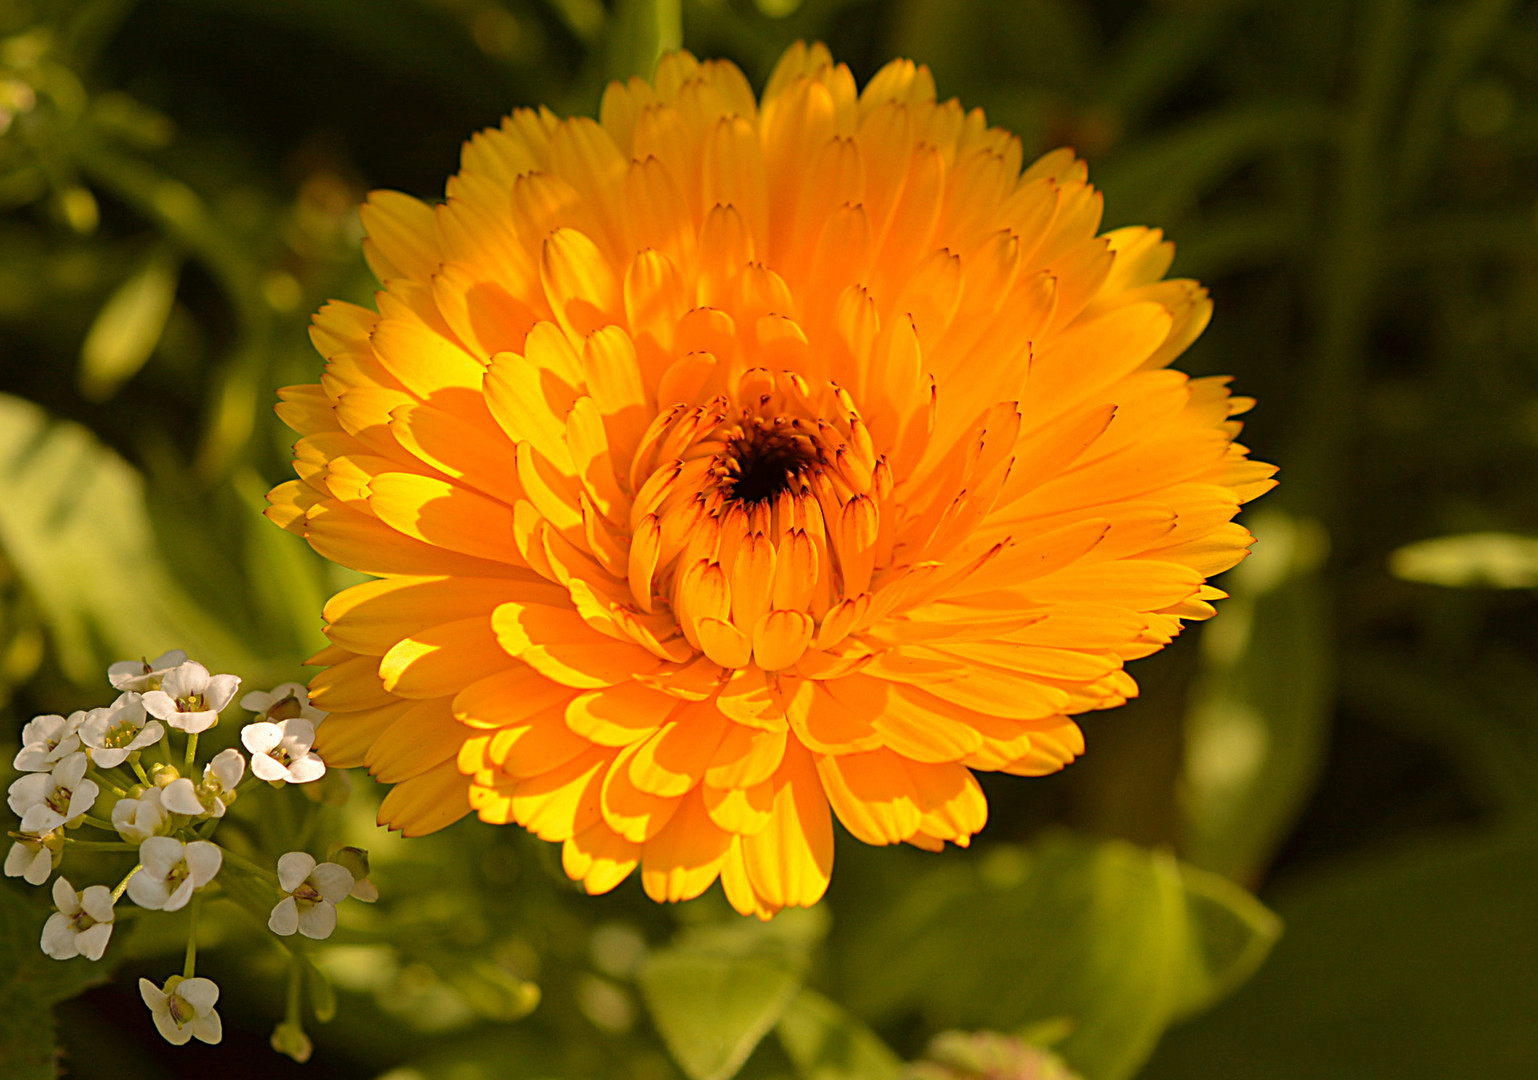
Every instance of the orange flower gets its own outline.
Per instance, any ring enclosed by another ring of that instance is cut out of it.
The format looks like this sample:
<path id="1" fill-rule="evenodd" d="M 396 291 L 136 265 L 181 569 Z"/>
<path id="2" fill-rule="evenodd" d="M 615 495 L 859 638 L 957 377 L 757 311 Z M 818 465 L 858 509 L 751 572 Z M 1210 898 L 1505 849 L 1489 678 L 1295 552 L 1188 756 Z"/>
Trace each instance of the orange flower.
<path id="1" fill-rule="evenodd" d="M 1096 237 L 1102 201 L 1068 150 L 1021 170 L 1021 143 L 952 101 L 937 104 L 930 72 L 905 61 L 888 64 L 862 92 L 822 46 L 794 46 L 780 62 L 759 104 L 735 66 L 671 54 L 653 79 L 608 88 L 600 122 L 524 110 L 471 139 L 442 206 L 380 191 L 362 210 L 379 312 L 333 302 L 316 316 L 313 338 L 328 363 L 320 384 L 285 388 L 279 414 L 298 432 L 295 480 L 274 489 L 270 515 L 330 559 L 379 578 L 334 597 L 312 698 L 329 715 L 316 744 L 333 766 L 365 765 L 392 789 L 380 820 L 420 835 L 468 812 L 562 843 L 565 870 L 598 894 L 640 868 L 645 891 L 659 901 L 697 896 L 719 876 L 733 906 L 760 915 L 819 900 L 832 872 L 832 814 L 866 843 L 967 844 L 987 816 L 973 769 L 1046 775 L 1084 749 L 1073 714 L 1120 704 L 1137 691 L 1122 663 L 1158 650 L 1221 594 L 1203 581 L 1242 559 L 1251 536 L 1231 519 L 1241 503 L 1269 488 L 1272 467 L 1246 460 L 1225 379 L 1192 380 L 1166 367 L 1203 329 L 1211 304 L 1193 281 L 1160 281 L 1172 254 L 1158 231 L 1132 227 Z"/>

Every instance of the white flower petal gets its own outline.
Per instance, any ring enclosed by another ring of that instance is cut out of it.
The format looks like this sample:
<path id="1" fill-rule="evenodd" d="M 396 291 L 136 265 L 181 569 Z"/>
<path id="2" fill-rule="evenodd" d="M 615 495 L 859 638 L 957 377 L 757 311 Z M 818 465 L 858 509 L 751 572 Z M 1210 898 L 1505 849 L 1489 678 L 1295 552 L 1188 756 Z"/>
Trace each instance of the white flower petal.
<path id="1" fill-rule="evenodd" d="M 128 750 L 140 750 L 159 742 L 165 736 L 165 730 L 158 721 L 150 720 L 144 726 L 129 745 Z"/>
<path id="2" fill-rule="evenodd" d="M 173 668 L 187 662 L 189 656 L 184 650 L 178 649 L 169 650 L 150 662 L 151 670 L 164 670 Z"/>
<path id="3" fill-rule="evenodd" d="M 56 783 L 60 786 L 68 788 L 73 788 L 82 781 L 88 765 L 87 756 L 84 752 L 75 752 L 60 760 L 53 770 L 52 775 Z"/>
<path id="4" fill-rule="evenodd" d="M 243 777 L 246 765 L 244 757 L 237 749 L 229 748 L 215 756 L 205 770 L 205 783 L 211 773 L 226 791 L 231 791 L 237 786 Z"/>
<path id="5" fill-rule="evenodd" d="M 141 977 L 138 983 L 142 1000 L 152 1011 L 163 1008 L 167 1005 L 168 997 L 158 986 L 146 978 Z"/>
<path id="6" fill-rule="evenodd" d="M 199 1016 L 206 1015 L 212 1011 L 219 997 L 220 992 L 216 983 L 209 978 L 197 977 L 185 980 L 176 987 L 176 993 L 191 1006 Z"/>
<path id="7" fill-rule="evenodd" d="M 129 748 L 96 748 L 92 747 L 88 752 L 92 762 L 99 768 L 106 769 L 115 768 L 126 760 L 130 752 Z"/>
<path id="8" fill-rule="evenodd" d="M 113 924 L 109 922 L 99 922 L 78 935 L 75 943 L 79 954 L 93 961 L 99 961 L 104 953 L 111 936 Z"/>
<path id="9" fill-rule="evenodd" d="M 169 912 L 179 910 L 189 902 L 196 888 L 196 884 L 190 876 L 181 882 L 165 901 L 160 909 Z M 167 888 L 169 883 L 164 883 Z"/>
<path id="10" fill-rule="evenodd" d="M 222 1038 L 222 1021 L 217 1011 L 210 1010 L 208 1014 L 198 1016 L 192 1023 L 192 1032 L 201 1041 L 210 1045 L 219 1043 Z"/>
<path id="11" fill-rule="evenodd" d="M 288 770 L 271 757 L 264 754 L 253 754 L 251 761 L 251 772 L 260 779 L 266 781 L 288 780 Z"/>
<path id="12" fill-rule="evenodd" d="M 19 815 L 24 814 L 28 808 L 41 802 L 54 787 L 52 775 L 48 773 L 35 773 L 20 778 L 11 784 L 9 790 L 8 805 L 13 812 Z"/>
<path id="13" fill-rule="evenodd" d="M 270 914 L 268 925 L 270 930 L 274 933 L 281 936 L 291 936 L 299 929 L 299 915 L 296 900 L 291 896 L 286 896 L 275 905 Z"/>
<path id="14" fill-rule="evenodd" d="M 175 780 L 162 789 L 161 802 L 164 808 L 174 813 L 195 816 L 202 816 L 206 812 L 196 793 L 196 788 L 191 779 L 183 777 Z"/>
<path id="15" fill-rule="evenodd" d="M 318 754 L 311 752 L 292 764 L 287 770 L 288 778 L 291 782 L 298 783 L 311 782 L 318 779 L 325 774 L 326 768 L 325 764 Z"/>
<path id="16" fill-rule="evenodd" d="M 4 874 L 8 877 L 18 877 L 24 874 L 32 861 L 34 853 L 27 845 L 20 841 L 15 841 L 7 854 L 4 866 Z"/>
<path id="17" fill-rule="evenodd" d="M 129 897 L 137 906 L 150 910 L 165 910 L 166 903 L 171 895 L 164 877 L 151 874 L 146 870 L 142 869 L 130 879 L 126 890 Z"/>
<path id="18" fill-rule="evenodd" d="M 252 755 L 265 754 L 279 745 L 284 736 L 284 730 L 280 725 L 269 722 L 256 722 L 248 725 L 241 731 L 241 742 Z M 253 772 L 255 767 L 255 760 L 253 760 Z"/>
<path id="19" fill-rule="evenodd" d="M 140 844 L 139 859 L 144 868 L 142 873 L 154 877 L 165 878 L 176 864 L 184 860 L 185 846 L 182 842 L 170 837 L 156 836 L 147 839 Z"/>
<path id="20" fill-rule="evenodd" d="M 296 756 L 308 751 L 313 744 L 315 735 L 314 725 L 302 717 L 295 717 L 287 720 L 283 723 L 286 744 L 291 748 L 291 752 Z"/>
<path id="21" fill-rule="evenodd" d="M 309 876 L 317 891 L 328 901 L 335 903 L 340 902 L 348 896 L 354 885 L 353 876 L 346 868 L 336 863 L 328 862 L 317 865 Z"/>
<path id="22" fill-rule="evenodd" d="M 230 674 L 213 675 L 204 692 L 205 703 L 208 708 L 217 712 L 227 707 L 238 690 L 241 680 L 237 676 Z"/>
<path id="23" fill-rule="evenodd" d="M 298 920 L 299 933 L 307 937 L 319 940 L 329 937 L 335 928 L 337 919 L 335 905 L 328 901 L 320 901 L 300 910 Z"/>
<path id="24" fill-rule="evenodd" d="M 20 831 L 30 833 L 39 833 L 51 831 L 64 823 L 66 819 L 60 814 L 54 811 L 45 804 L 40 803 L 27 809 L 21 818 Z"/>
<path id="25" fill-rule="evenodd" d="M 41 937 L 40 946 L 42 951 L 51 958 L 62 960 L 69 959 L 79 954 L 76 935 L 66 914 L 56 913 L 49 917 L 44 926 Z"/>
<path id="26" fill-rule="evenodd" d="M 244 695 L 240 700 L 239 704 L 242 709 L 259 714 L 265 713 L 277 699 L 275 695 L 262 691 L 251 691 Z"/>
<path id="27" fill-rule="evenodd" d="M 189 843 L 186 847 L 186 861 L 195 887 L 200 888 L 212 880 L 221 868 L 223 855 L 222 850 L 212 842 L 199 840 Z"/>
<path id="28" fill-rule="evenodd" d="M 166 723 L 172 727 L 188 734 L 198 734 L 211 728 L 218 723 L 218 712 L 211 710 L 205 710 L 197 712 L 178 712 L 172 717 L 166 718 Z"/>
<path id="29" fill-rule="evenodd" d="M 60 912 L 67 916 L 74 914 L 80 910 L 79 896 L 67 879 L 61 875 L 55 882 L 52 891 L 53 902 Z"/>
<path id="30" fill-rule="evenodd" d="M 152 690 L 144 694 L 142 698 L 142 705 L 148 713 L 162 720 L 169 722 L 178 712 L 174 699 L 163 690 Z"/>
<path id="31" fill-rule="evenodd" d="M 158 1008 L 152 1008 L 152 1015 L 156 1028 L 165 1039 L 172 1044 L 178 1046 L 191 1042 L 192 1032 L 186 1028 L 178 1026 L 171 1016 L 169 1009 L 166 1005 L 162 1005 Z"/>
<path id="32" fill-rule="evenodd" d="M 306 852 L 292 851 L 281 856 L 276 864 L 280 887 L 287 892 L 293 892 L 316 868 L 316 860 Z"/>
<path id="33" fill-rule="evenodd" d="M 94 781 L 82 780 L 74 787 L 70 799 L 66 820 L 72 820 L 79 816 L 88 812 L 94 804 L 99 794 L 99 787 Z"/>
<path id="34" fill-rule="evenodd" d="M 110 889 L 103 885 L 93 885 L 88 887 L 79 894 L 80 907 L 93 919 L 100 923 L 110 923 L 114 921 L 115 911 Z"/>
<path id="35" fill-rule="evenodd" d="M 179 665 L 167 673 L 162 680 L 161 689 L 172 698 L 184 698 L 204 693 L 209 683 L 209 672 L 202 664 L 189 660 Z"/>

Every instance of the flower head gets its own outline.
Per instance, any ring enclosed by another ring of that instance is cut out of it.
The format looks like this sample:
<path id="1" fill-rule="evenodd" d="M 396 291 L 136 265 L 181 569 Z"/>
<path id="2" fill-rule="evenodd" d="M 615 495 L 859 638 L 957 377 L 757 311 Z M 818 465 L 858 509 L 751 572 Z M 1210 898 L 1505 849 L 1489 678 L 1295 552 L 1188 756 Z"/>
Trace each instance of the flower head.
<path id="1" fill-rule="evenodd" d="M 61 876 L 54 881 L 53 896 L 57 910 L 45 923 L 41 939 L 41 950 L 50 957 L 62 960 L 82 955 L 93 961 L 101 959 L 112 931 L 115 915 L 111 891 L 103 885 L 92 885 L 81 891 L 76 890 Z"/>
<path id="2" fill-rule="evenodd" d="M 122 763 L 130 754 L 156 744 L 164 737 L 165 730 L 157 720 L 148 720 L 140 694 L 126 691 L 111 707 L 90 710 L 80 725 L 79 736 L 92 763 L 100 768 L 112 768 Z"/>
<path id="3" fill-rule="evenodd" d="M 147 909 L 175 911 L 186 905 L 194 892 L 213 880 L 222 865 L 223 853 L 216 844 L 202 840 L 185 843 L 168 836 L 153 836 L 141 842 L 139 856 L 142 869 L 128 880 L 127 893 L 136 904 Z"/>
<path id="4" fill-rule="evenodd" d="M 341 865 L 331 862 L 317 864 L 314 858 L 305 852 L 287 852 L 278 861 L 279 888 L 287 895 L 271 910 L 268 926 L 276 935 L 289 936 L 297 932 L 313 939 L 328 938 L 336 926 L 336 904 L 347 898 L 354 885 L 353 875 Z"/>
<path id="5" fill-rule="evenodd" d="M 235 791 L 245 772 L 245 760 L 238 750 L 230 748 L 222 751 L 205 767 L 202 782 L 196 786 L 190 778 L 182 777 L 173 780 L 162 789 L 161 801 L 164 807 L 173 813 L 197 816 L 223 817 L 229 803 L 234 801 Z"/>
<path id="6" fill-rule="evenodd" d="M 167 673 L 189 660 L 184 650 L 171 650 L 151 661 L 143 659 L 117 662 L 111 665 L 108 670 L 109 681 L 115 688 L 124 691 L 144 692 L 160 688 L 161 682 Z"/>
<path id="7" fill-rule="evenodd" d="M 288 719 L 301 718 L 318 727 L 328 715 L 310 704 L 308 691 L 301 683 L 287 682 L 277 685 L 271 692 L 251 691 L 240 699 L 240 707 L 257 714 L 260 721 L 271 722 L 281 722 Z"/>
<path id="8" fill-rule="evenodd" d="M 9 850 L 4 865 L 4 874 L 8 877 L 21 877 L 31 885 L 40 885 L 46 882 L 52 871 L 62 859 L 63 835 L 62 830 L 55 829 L 39 833 L 25 834 L 16 839 Z"/>
<path id="9" fill-rule="evenodd" d="M 1074 715 L 1120 704 L 1137 691 L 1122 664 L 1158 650 L 1221 594 L 1203 580 L 1239 562 L 1252 538 L 1230 519 L 1273 473 L 1233 441 L 1248 401 L 1167 367 L 1205 326 L 1211 306 L 1197 283 L 1161 280 L 1173 253 L 1158 231 L 1132 227 L 1097 236 L 1102 201 L 1071 152 L 1053 152 L 1022 171 L 1021 142 L 936 94 L 927 69 L 895 61 L 862 90 L 822 47 L 793 47 L 758 101 L 735 66 L 669 55 L 652 81 L 610 85 L 599 122 L 524 110 L 470 140 L 441 207 L 382 191 L 363 208 L 366 255 L 383 283 L 378 312 L 332 303 L 316 316 L 313 339 L 329 363 L 321 384 L 286 388 L 279 414 L 298 432 L 296 479 L 272 491 L 269 515 L 333 560 L 378 577 L 332 598 L 311 698 L 331 715 L 317 742 L 334 766 L 363 765 L 390 784 L 380 820 L 420 835 L 472 810 L 562 844 L 566 872 L 602 893 L 639 866 L 645 891 L 659 900 L 694 897 L 719 877 L 737 909 L 762 915 L 819 900 L 832 873 L 832 815 L 867 843 L 966 844 L 987 819 L 976 769 L 1037 776 L 1060 769 L 1084 749 Z"/>
<path id="10" fill-rule="evenodd" d="M 222 1020 L 214 1008 L 219 996 L 219 989 L 212 980 L 200 977 L 188 979 L 173 975 L 162 989 L 144 977 L 138 981 L 142 999 L 150 1009 L 157 1029 L 167 1041 L 175 1045 L 184 1045 L 194 1037 L 207 1044 L 216 1044 L 222 1039 Z"/>
<path id="11" fill-rule="evenodd" d="M 261 780 L 304 783 L 319 779 L 327 771 L 323 759 L 311 750 L 315 737 L 315 730 L 308 720 L 292 718 L 278 723 L 260 722 L 247 725 L 241 732 L 242 742 L 251 754 L 251 771 Z"/>
<path id="12" fill-rule="evenodd" d="M 59 760 L 48 773 L 31 773 L 13 782 L 9 789 L 8 806 L 21 817 L 21 832 L 40 833 L 55 829 L 89 811 L 97 798 L 99 787 L 94 781 L 83 779 L 87 766 L 86 753 L 76 751 Z"/>
<path id="13" fill-rule="evenodd" d="M 159 687 L 143 693 L 143 705 L 146 710 L 172 727 L 190 734 L 199 733 L 215 725 L 220 711 L 229 705 L 239 687 L 240 679 L 230 674 L 211 675 L 203 665 L 195 661 L 186 661 L 162 675 Z"/>
<path id="14" fill-rule="evenodd" d="M 147 788 L 137 797 L 123 797 L 112 806 L 111 822 L 123 840 L 133 843 L 140 843 L 152 836 L 172 832 L 173 823 L 163 802 L 165 789 L 153 786 Z"/>
<path id="15" fill-rule="evenodd" d="M 80 744 L 79 729 L 87 714 L 83 711 L 76 711 L 67 718 L 57 715 L 37 716 L 22 729 L 22 748 L 15 757 L 14 769 L 24 772 L 50 772 L 58 761 L 76 751 Z"/>

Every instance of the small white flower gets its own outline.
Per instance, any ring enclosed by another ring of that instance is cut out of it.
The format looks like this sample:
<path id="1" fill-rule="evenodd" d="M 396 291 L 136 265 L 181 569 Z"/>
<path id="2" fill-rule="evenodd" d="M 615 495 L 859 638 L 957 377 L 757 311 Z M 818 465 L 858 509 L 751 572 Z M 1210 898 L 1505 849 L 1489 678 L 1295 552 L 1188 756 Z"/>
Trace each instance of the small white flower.
<path id="1" fill-rule="evenodd" d="M 245 758 L 232 747 L 221 752 L 205 767 L 202 783 L 195 786 L 190 778 L 179 778 L 166 785 L 162 794 L 162 805 L 171 812 L 193 816 L 223 816 L 245 771 Z"/>
<path id="2" fill-rule="evenodd" d="M 261 780 L 303 783 L 319 779 L 327 769 L 319 755 L 310 750 L 314 740 L 314 726 L 303 718 L 291 718 L 280 723 L 260 722 L 247 725 L 241 732 L 242 742 L 251 754 L 251 771 Z"/>
<path id="3" fill-rule="evenodd" d="M 240 679 L 230 674 L 210 675 L 205 667 L 195 661 L 187 661 L 165 673 L 158 688 L 144 693 L 143 703 L 146 710 L 172 727 L 190 734 L 201 732 L 217 724 L 219 712 L 229 704 L 239 687 Z"/>
<path id="4" fill-rule="evenodd" d="M 62 831 L 54 830 L 39 834 L 25 835 L 18 838 L 9 851 L 4 864 L 4 872 L 7 877 L 21 877 L 31 885 L 40 885 L 46 882 L 53 869 L 62 859 Z"/>
<path id="5" fill-rule="evenodd" d="M 58 715 L 45 715 L 36 717 L 23 728 L 22 737 L 23 746 L 14 759 L 14 769 L 24 772 L 39 772 L 50 771 L 58 761 L 77 750 L 80 742 L 78 730 L 87 713 L 77 710 L 67 719 Z"/>
<path id="6" fill-rule="evenodd" d="M 156 1027 L 165 1039 L 174 1045 L 184 1045 L 194 1037 L 208 1044 L 217 1044 L 222 1039 L 222 1022 L 214 1006 L 219 996 L 219 989 L 212 980 L 200 977 L 188 979 L 173 975 L 161 989 L 147 979 L 141 978 L 139 984 L 142 998 L 151 1011 Z"/>
<path id="7" fill-rule="evenodd" d="M 217 874 L 222 864 L 222 852 L 213 842 L 195 841 L 186 844 L 171 837 L 155 836 L 142 841 L 138 857 L 143 868 L 128 881 L 127 893 L 136 904 L 147 909 L 171 911 L 180 910 L 190 899 L 193 892 L 209 883 Z"/>
<path id="8" fill-rule="evenodd" d="M 59 827 L 90 810 L 100 790 L 95 782 L 83 779 L 87 766 L 86 754 L 77 751 L 60 760 L 49 773 L 31 773 L 13 782 L 9 789 L 8 806 L 21 817 L 21 832 L 42 833 Z"/>
<path id="9" fill-rule="evenodd" d="M 108 668 L 109 681 L 119 690 L 141 692 L 158 689 L 165 674 L 188 660 L 184 650 L 171 650 L 151 661 L 145 660 L 116 662 Z"/>
<path id="10" fill-rule="evenodd" d="M 133 843 L 141 843 L 149 837 L 171 832 L 173 824 L 164 804 L 164 789 L 157 787 L 149 787 L 137 798 L 121 798 L 113 807 L 111 818 L 113 826 L 124 840 Z"/>
<path id="11" fill-rule="evenodd" d="M 317 865 L 315 859 L 305 852 L 288 852 L 278 860 L 279 887 L 287 894 L 273 909 L 269 919 L 269 929 L 281 936 L 289 936 L 297 932 L 313 939 L 328 938 L 336 926 L 336 904 L 347 897 L 354 884 L 353 874 L 339 864 L 328 862 Z"/>
<path id="12" fill-rule="evenodd" d="M 156 744 L 164 737 L 165 731 L 158 721 L 148 720 L 140 694 L 126 691 L 111 707 L 94 709 L 87 713 L 79 729 L 79 736 L 92 763 L 101 768 L 112 768 L 121 764 L 130 754 Z"/>
<path id="13" fill-rule="evenodd" d="M 260 721 L 269 722 L 279 722 L 296 717 L 307 720 L 317 728 L 329 714 L 310 704 L 307 688 L 296 682 L 286 682 L 274 687 L 271 692 L 251 691 L 240 699 L 240 707 L 257 714 Z"/>
<path id="14" fill-rule="evenodd" d="M 63 960 L 82 955 L 93 961 L 99 960 L 103 954 L 111 934 L 115 917 L 112 895 L 107 886 L 95 885 L 76 891 L 64 877 L 60 876 L 54 882 L 53 897 L 58 910 L 46 921 L 41 938 L 41 950 L 52 958 Z"/>

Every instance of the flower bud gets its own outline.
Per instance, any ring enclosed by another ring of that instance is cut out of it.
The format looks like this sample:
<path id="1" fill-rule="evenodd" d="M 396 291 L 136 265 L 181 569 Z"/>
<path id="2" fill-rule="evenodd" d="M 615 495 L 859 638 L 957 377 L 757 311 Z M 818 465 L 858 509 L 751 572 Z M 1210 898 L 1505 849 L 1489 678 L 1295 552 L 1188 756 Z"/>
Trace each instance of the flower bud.
<path id="1" fill-rule="evenodd" d="M 298 1024 L 285 1021 L 277 1025 L 271 1038 L 272 1048 L 301 1064 L 308 1061 L 313 1051 L 312 1041 Z"/>
<path id="2" fill-rule="evenodd" d="M 378 899 L 378 889 L 368 878 L 370 868 L 368 852 L 362 848 L 333 844 L 328 850 L 327 860 L 342 866 L 353 876 L 354 884 L 350 894 L 355 899 L 371 903 Z"/>
<path id="3" fill-rule="evenodd" d="M 164 788 L 175 780 L 180 778 L 181 774 L 174 766 L 166 763 L 158 763 L 151 768 L 151 782 L 155 787 Z"/>

